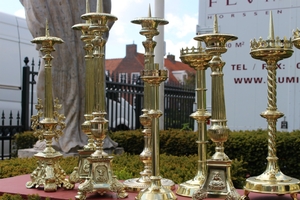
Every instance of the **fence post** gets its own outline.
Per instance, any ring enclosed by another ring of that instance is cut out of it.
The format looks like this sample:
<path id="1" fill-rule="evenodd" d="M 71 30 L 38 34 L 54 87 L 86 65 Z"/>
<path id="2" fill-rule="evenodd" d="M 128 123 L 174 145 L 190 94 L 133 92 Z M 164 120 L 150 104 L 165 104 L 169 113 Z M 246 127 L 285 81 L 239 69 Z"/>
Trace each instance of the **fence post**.
<path id="1" fill-rule="evenodd" d="M 23 72 L 22 87 L 22 97 L 21 102 L 22 100 L 21 122 L 22 127 L 23 125 L 24 130 L 29 130 L 29 92 L 29 84 L 30 68 L 28 65 L 29 60 L 28 57 L 25 57 L 24 61 L 25 65 L 23 68 Z"/>
<path id="2" fill-rule="evenodd" d="M 137 87 L 137 93 L 135 103 L 136 120 L 136 129 L 140 128 L 141 126 L 140 120 L 139 118 L 142 113 L 142 94 L 145 94 L 143 93 L 144 87 Z M 136 82 L 136 85 L 138 85 L 142 86 L 143 84 L 143 83 L 140 76 L 139 76 Z"/>

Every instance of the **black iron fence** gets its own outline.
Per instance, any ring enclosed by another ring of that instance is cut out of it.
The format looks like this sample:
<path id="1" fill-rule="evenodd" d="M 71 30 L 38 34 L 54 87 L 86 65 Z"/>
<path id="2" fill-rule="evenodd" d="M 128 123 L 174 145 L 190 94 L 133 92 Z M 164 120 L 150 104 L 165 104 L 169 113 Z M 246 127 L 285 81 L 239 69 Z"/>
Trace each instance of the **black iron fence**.
<path id="1" fill-rule="evenodd" d="M 128 83 L 111 78 L 120 76 L 109 76 L 108 74 L 106 81 L 106 101 L 109 125 L 110 130 L 114 131 L 119 130 L 137 129 L 141 128 L 139 117 L 142 113 L 144 98 L 144 86 L 142 81 L 136 76 L 134 81 L 127 81 Z M 10 158 L 11 154 L 11 142 L 12 138 L 15 133 L 30 130 L 30 118 L 33 114 L 34 100 L 34 88 L 36 83 L 35 79 L 38 73 L 34 71 L 34 61 L 32 61 L 31 68 L 28 65 L 29 61 L 26 57 L 24 60 L 25 64 L 23 68 L 22 94 L 21 107 L 21 119 L 18 112 L 18 114 L 15 119 L 17 120 L 17 125 L 13 125 L 12 122 L 13 117 L 11 113 L 9 117 L 10 121 L 8 125 L 5 125 L 5 116 L 3 111 L 2 120 L 2 124 L 0 127 L 0 135 L 1 151 L 0 155 L 2 160 L 6 157 Z M 195 93 L 194 88 L 189 88 L 180 84 L 176 85 L 172 85 L 164 82 L 164 87 L 164 114 L 164 129 L 175 128 L 179 129 L 188 127 L 192 129 L 194 120 L 188 116 L 193 112 L 193 110 L 195 99 Z M 18 124 L 20 120 L 22 124 Z M 7 143 L 8 147 L 3 143 Z"/>
<path id="2" fill-rule="evenodd" d="M 143 83 L 138 76 L 135 80 L 126 79 L 128 80 L 124 80 L 118 79 L 120 77 L 117 73 L 112 75 L 107 75 L 111 78 L 107 78 L 106 87 L 106 96 L 108 99 L 112 99 L 121 103 L 120 108 L 127 110 L 129 112 L 124 112 L 125 116 L 123 117 L 130 120 L 128 126 L 123 124 L 121 127 L 112 127 L 112 130 L 119 129 L 136 129 L 141 128 L 139 117 L 142 113 L 144 98 L 144 88 Z M 193 113 L 193 109 L 195 101 L 195 91 L 194 87 L 188 87 L 181 84 L 176 84 L 164 83 L 164 109 L 162 110 L 164 113 L 164 129 L 174 128 L 179 129 L 184 127 L 193 129 L 194 120 L 188 116 Z M 113 112 L 115 114 L 110 116 L 109 121 L 115 120 L 116 116 L 120 116 L 122 111 L 117 109 L 112 109 L 108 106 L 108 113 Z"/>
<path id="3" fill-rule="evenodd" d="M 3 161 L 3 159 L 11 158 L 13 147 L 12 141 L 15 134 L 25 131 L 30 130 L 30 117 L 33 113 L 34 92 L 34 88 L 36 83 L 35 78 L 39 72 L 35 72 L 34 70 L 35 65 L 34 60 L 32 60 L 31 69 L 28 65 L 29 61 L 28 57 L 25 57 L 24 61 L 25 65 L 23 68 L 22 82 L 21 93 L 21 118 L 19 110 L 15 117 L 11 110 L 9 116 L 5 116 L 5 112 L 3 110 L 2 113 L 0 131 L 0 157 Z"/>
<path id="4" fill-rule="evenodd" d="M 12 147 L 12 138 L 16 133 L 24 131 L 21 125 L 19 124 L 20 120 L 20 116 L 18 111 L 17 116 L 13 116 L 12 112 L 10 112 L 8 119 L 9 123 L 6 125 L 5 120 L 6 122 L 6 117 L 4 112 L 3 110 L 1 117 L 0 136 L 0 140 L 1 152 L 0 157 L 1 155 L 1 160 L 9 158 L 11 158 L 13 148 Z M 12 122 L 14 118 L 17 120 L 17 124 L 15 125 L 12 124 Z"/>

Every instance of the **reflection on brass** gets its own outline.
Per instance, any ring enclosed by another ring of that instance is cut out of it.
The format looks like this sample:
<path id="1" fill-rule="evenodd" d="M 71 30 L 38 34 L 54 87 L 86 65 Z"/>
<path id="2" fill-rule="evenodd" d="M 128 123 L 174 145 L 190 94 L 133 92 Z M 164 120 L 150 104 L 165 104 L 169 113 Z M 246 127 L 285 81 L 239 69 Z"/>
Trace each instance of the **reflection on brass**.
<path id="1" fill-rule="evenodd" d="M 59 164 L 59 160 L 62 156 L 62 154 L 56 151 L 52 146 L 52 139 L 58 139 L 63 134 L 62 130 L 66 127 L 64 121 L 65 117 L 63 114 L 59 114 L 58 110 L 62 109 L 57 98 L 53 100 L 52 93 L 52 83 L 51 62 L 53 58 L 51 52 L 55 50 L 53 46 L 55 44 L 64 42 L 59 38 L 50 36 L 48 26 L 48 22 L 46 22 L 46 33 L 44 37 L 33 38 L 32 43 L 42 44 L 40 50 L 43 54 L 43 58 L 45 62 L 45 86 L 44 107 L 41 99 L 38 99 L 38 104 L 36 105 L 37 115 L 32 116 L 32 129 L 34 130 L 34 134 L 41 140 L 46 140 L 46 148 L 41 152 L 34 155 L 38 160 L 38 167 L 34 170 L 30 176 L 31 180 L 26 183 L 26 188 L 39 187 L 44 187 L 44 191 L 49 192 L 56 191 L 58 187 L 62 186 L 67 189 L 73 189 L 74 185 L 65 180 L 66 174 Z M 43 120 L 39 119 L 43 117 Z"/>
<path id="2" fill-rule="evenodd" d="M 78 166 L 74 168 L 74 170 L 71 174 L 68 180 L 72 183 L 78 183 L 84 181 L 88 177 L 89 167 L 89 162 L 87 159 L 95 150 L 95 146 L 93 136 L 91 132 L 91 121 L 93 118 L 92 114 L 94 102 L 94 67 L 92 62 L 93 60 L 93 49 L 92 40 L 94 37 L 92 33 L 89 29 L 90 24 L 90 20 L 86 20 L 86 23 L 77 24 L 72 27 L 74 30 L 78 30 L 82 32 L 81 39 L 85 44 L 84 48 L 85 52 L 85 71 L 86 75 L 85 82 L 85 116 L 84 114 L 85 120 L 81 126 L 81 130 L 88 136 L 88 144 L 85 145 L 82 150 L 78 150 L 79 158 Z M 90 0 L 86 0 L 86 13 L 90 13 L 89 1 Z"/>
<path id="3" fill-rule="evenodd" d="M 203 41 L 206 45 L 206 52 L 212 56 L 212 58 L 209 62 L 209 67 L 211 68 L 212 94 L 211 98 L 212 100 L 212 107 L 211 126 L 208 130 L 208 135 L 215 144 L 216 145 L 215 152 L 211 159 L 207 159 L 207 175 L 202 187 L 199 188 L 191 197 L 196 200 L 207 198 L 221 198 L 237 200 L 241 197 L 237 192 L 232 183 L 230 169 L 231 165 L 231 161 L 225 153 L 224 150 L 224 142 L 226 142 L 228 138 L 229 132 L 227 125 L 225 104 L 224 87 L 223 77 L 224 75 L 222 70 L 225 64 L 221 58 L 221 54 L 226 53 L 227 50 L 226 43 L 237 39 L 236 36 L 228 34 L 222 34 L 218 32 L 217 15 L 214 18 L 214 28 L 213 33 L 196 36 L 194 39 L 199 41 Z"/>
<path id="4" fill-rule="evenodd" d="M 159 117 L 162 116 L 163 112 L 159 110 L 159 84 L 167 79 L 167 70 L 160 70 L 158 64 L 154 64 L 154 49 L 157 43 L 152 38 L 159 34 L 158 25 L 167 25 L 169 21 L 151 16 L 151 10 L 149 5 L 149 13 L 148 17 L 142 18 L 138 18 L 132 21 L 132 23 L 141 25 L 142 27 L 140 34 L 145 36 L 147 40 L 143 42 L 146 51 L 145 56 L 145 68 L 141 73 L 141 78 L 145 83 L 145 107 L 143 110 L 143 115 L 140 117 L 146 125 L 142 131 L 152 138 L 144 141 L 151 142 L 146 145 L 141 155 L 141 159 L 142 159 L 145 164 L 145 171 L 141 172 L 142 177 L 137 179 L 132 179 L 125 181 L 126 187 L 131 190 L 139 191 L 139 192 L 135 199 L 143 200 L 154 199 L 164 200 L 162 199 L 177 199 L 175 195 L 170 188 L 173 188 L 174 182 L 167 179 L 162 179 L 159 173 Z M 146 164 L 144 160 L 148 159 Z M 151 164 L 151 169 L 149 168 Z"/>
<path id="5" fill-rule="evenodd" d="M 156 41 L 153 41 L 153 37 L 159 34 L 159 32 L 157 29 L 158 25 L 164 25 L 168 23 L 168 22 L 162 19 L 151 17 L 151 10 L 149 5 L 149 10 L 148 17 L 136 19 L 131 22 L 133 23 L 142 25 L 142 29 L 139 33 L 144 36 L 148 39 L 142 43 L 145 49 L 145 69 L 141 73 L 141 77 L 144 81 L 144 107 L 142 111 L 143 113 L 140 117 L 140 121 L 144 129 L 141 131 L 144 135 L 144 148 L 140 156 L 141 161 L 144 163 L 144 170 L 140 173 L 141 177 L 129 179 L 124 181 L 125 186 L 127 191 L 137 192 L 150 186 L 151 185 L 151 181 L 150 177 L 152 174 L 153 158 L 152 160 L 153 142 L 153 138 L 152 140 L 154 130 L 153 127 L 155 122 L 154 117 L 154 112 L 151 111 L 155 102 L 154 98 L 154 91 L 151 85 L 155 84 L 159 85 L 163 81 L 164 81 L 167 75 L 165 70 L 154 70 L 154 49 L 156 45 Z M 165 187 L 169 189 L 174 189 L 175 185 L 173 181 L 166 179 L 161 179 L 161 184 Z M 159 117 L 157 114 L 158 119 L 161 116 L 162 112 L 159 112 Z"/>
<path id="6" fill-rule="evenodd" d="M 260 115 L 267 120 L 268 126 L 267 128 L 268 132 L 268 154 L 267 161 L 268 161 L 266 169 L 261 175 L 255 177 L 251 177 L 246 180 L 245 191 L 241 199 L 249 199 L 248 194 L 252 192 L 271 194 L 290 194 L 293 200 L 297 200 L 297 194 L 300 190 L 300 182 L 299 180 L 285 175 L 280 171 L 278 163 L 278 158 L 276 155 L 276 144 L 275 137 L 277 132 L 276 127 L 277 119 L 283 116 L 284 114 L 277 110 L 276 73 L 278 61 L 292 56 L 293 52 L 292 48 L 293 44 L 291 40 L 285 38 L 282 40 L 278 37 L 274 38 L 274 33 L 272 13 L 270 11 L 270 23 L 269 36 L 267 40 L 260 38 L 257 40 L 253 39 L 250 43 L 250 53 L 253 58 L 267 62 L 267 95 L 268 99 L 267 110 L 261 113 Z M 296 37 L 293 41 L 297 43 Z"/>
<path id="7" fill-rule="evenodd" d="M 113 174 L 111 167 L 111 163 L 113 158 L 103 151 L 103 142 L 105 138 L 108 127 L 108 120 L 105 119 L 106 113 L 105 75 L 105 68 L 104 64 L 105 54 L 105 45 L 107 41 L 103 36 L 109 31 L 108 22 L 116 21 L 117 17 L 103 12 L 103 0 L 97 0 L 97 5 L 96 12 L 89 12 L 81 16 L 82 19 L 86 20 L 89 25 L 89 28 L 82 28 L 86 26 L 81 26 L 81 30 L 85 30 L 83 35 L 89 37 L 85 40 L 87 44 L 86 49 L 87 73 L 95 75 L 92 80 L 88 80 L 87 86 L 90 93 L 86 91 L 86 95 L 88 103 L 86 105 L 86 121 L 82 127 L 84 131 L 92 136 L 95 142 L 95 146 L 91 148 L 88 147 L 93 146 L 91 138 L 88 145 L 86 145 L 84 150 L 80 152 L 82 156 L 80 160 L 80 168 L 77 170 L 83 170 L 79 173 L 85 173 L 85 181 L 78 186 L 78 192 L 74 199 L 85 200 L 87 193 L 96 192 L 100 194 L 103 194 L 110 191 L 117 193 L 117 198 L 124 198 L 129 195 L 125 192 L 125 186 L 120 182 L 117 179 Z M 93 61 L 91 66 L 91 60 L 90 47 L 91 43 L 93 46 L 92 50 L 93 54 Z M 90 151 L 95 151 L 89 156 L 84 156 L 83 153 L 87 153 Z M 91 38 L 87 35 L 92 35 L 92 38 Z M 88 99 L 94 97 L 94 100 Z"/>
<path id="8" fill-rule="evenodd" d="M 183 63 L 187 64 L 191 67 L 196 69 L 196 88 L 195 88 L 197 99 L 197 110 L 189 116 L 197 121 L 197 125 L 198 141 L 197 140 L 198 148 L 198 170 L 194 178 L 183 183 L 179 184 L 178 189 L 176 192 L 178 195 L 192 197 L 193 194 L 198 188 L 203 186 L 206 177 L 207 171 L 206 163 L 207 157 L 207 128 L 206 124 L 211 115 L 206 109 L 206 80 L 205 71 L 208 67 L 208 63 L 211 59 L 212 55 L 208 54 L 201 46 L 201 42 L 199 42 L 199 47 L 195 48 L 196 47 L 182 49 L 180 58 Z"/>

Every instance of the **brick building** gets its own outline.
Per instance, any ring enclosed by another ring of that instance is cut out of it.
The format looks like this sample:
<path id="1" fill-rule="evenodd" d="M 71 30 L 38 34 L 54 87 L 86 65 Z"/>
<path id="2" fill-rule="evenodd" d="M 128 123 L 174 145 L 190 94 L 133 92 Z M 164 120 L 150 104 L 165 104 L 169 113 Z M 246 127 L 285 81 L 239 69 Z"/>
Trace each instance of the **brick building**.
<path id="1" fill-rule="evenodd" d="M 137 44 L 130 44 L 126 46 L 126 54 L 124 58 L 106 59 L 106 70 L 112 78 L 114 80 L 118 80 L 119 82 L 130 83 L 135 83 L 140 75 L 140 71 L 144 70 L 144 54 L 137 52 Z M 175 60 L 175 55 L 168 55 L 164 60 L 165 69 L 168 70 L 168 82 L 176 84 L 181 83 L 187 78 L 189 73 L 195 73 L 194 69 L 183 63 Z"/>

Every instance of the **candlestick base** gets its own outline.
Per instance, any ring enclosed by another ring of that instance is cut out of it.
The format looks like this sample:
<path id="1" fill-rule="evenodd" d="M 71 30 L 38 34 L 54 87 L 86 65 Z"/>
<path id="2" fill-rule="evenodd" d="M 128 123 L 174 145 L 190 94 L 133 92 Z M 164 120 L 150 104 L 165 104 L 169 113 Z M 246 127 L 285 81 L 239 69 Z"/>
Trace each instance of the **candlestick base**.
<path id="1" fill-rule="evenodd" d="M 86 199 L 86 197 L 87 193 L 96 192 L 100 193 L 98 194 L 103 194 L 110 191 L 117 193 L 117 197 L 120 198 L 124 198 L 128 196 L 128 195 L 125 191 L 125 187 L 122 183 L 117 180 L 116 176 L 114 176 L 112 171 L 111 168 L 111 162 L 113 158 L 112 156 L 102 157 L 95 157 L 91 156 L 86 159 L 91 163 L 90 165 L 89 176 L 83 183 L 78 186 L 78 192 L 76 196 L 75 195 L 75 199 L 81 200 Z"/>
<path id="2" fill-rule="evenodd" d="M 207 164 L 208 169 L 207 178 L 202 188 L 200 188 L 193 194 L 192 199 L 195 200 L 201 200 L 207 198 L 217 198 L 235 200 L 239 200 L 240 196 L 234 187 L 232 182 L 231 179 L 230 170 L 231 164 L 231 160 L 222 161 L 214 160 L 209 160 L 208 159 Z"/>
<path id="3" fill-rule="evenodd" d="M 35 187 L 36 188 L 43 187 L 45 192 L 52 192 L 57 191 L 57 187 L 61 187 L 62 186 L 66 189 L 72 189 L 74 188 L 74 184 L 70 183 L 65 179 L 66 175 L 66 174 L 59 164 L 59 160 L 62 156 L 62 154 L 58 152 L 54 152 L 50 154 L 47 154 L 43 152 L 40 152 L 34 155 L 34 156 L 39 159 L 38 163 L 38 167 L 34 170 L 30 176 L 31 180 L 26 183 L 26 187 L 29 188 Z"/>
<path id="4" fill-rule="evenodd" d="M 177 189 L 176 194 L 177 194 L 181 196 L 192 197 L 192 196 L 197 190 L 203 186 L 205 179 L 205 177 L 203 176 L 196 176 L 196 177 L 183 183 L 178 186 L 178 191 Z"/>
<path id="5" fill-rule="evenodd" d="M 284 177 L 284 181 L 280 180 L 281 181 L 275 180 L 263 180 L 259 178 L 260 176 L 255 177 L 251 177 L 246 180 L 246 184 L 244 188 L 244 195 L 240 198 L 243 200 L 247 200 L 251 199 L 248 196 L 250 192 L 258 193 L 271 194 L 283 195 L 284 194 L 290 194 L 293 200 L 297 200 L 297 194 L 300 190 L 300 182 L 299 180 L 285 175 L 280 172 L 279 171 L 280 177 Z"/>
<path id="6" fill-rule="evenodd" d="M 138 200 L 147 200 L 151 199 L 168 200 L 176 200 L 177 198 L 176 196 L 171 190 L 164 187 L 162 185 L 160 176 L 152 176 L 150 177 L 151 181 L 151 185 L 148 188 L 141 190 L 135 199 Z"/>
<path id="7" fill-rule="evenodd" d="M 91 156 L 92 152 L 93 153 L 95 152 L 92 150 L 78 150 L 79 158 L 78 167 L 75 167 L 73 171 L 70 175 L 68 181 L 73 184 L 78 183 L 82 183 L 85 179 L 89 177 L 90 163 L 87 158 Z"/>
<path id="8" fill-rule="evenodd" d="M 151 185 L 151 181 L 150 178 L 146 177 L 142 177 L 138 178 L 135 178 L 126 180 L 123 184 L 125 185 L 125 187 L 126 191 L 131 192 L 140 192 L 141 190 L 146 188 L 150 186 Z M 174 190 L 175 188 L 175 184 L 172 180 L 166 179 L 162 178 L 164 179 L 161 179 L 161 183 L 163 187 L 168 189 L 170 190 Z"/>

